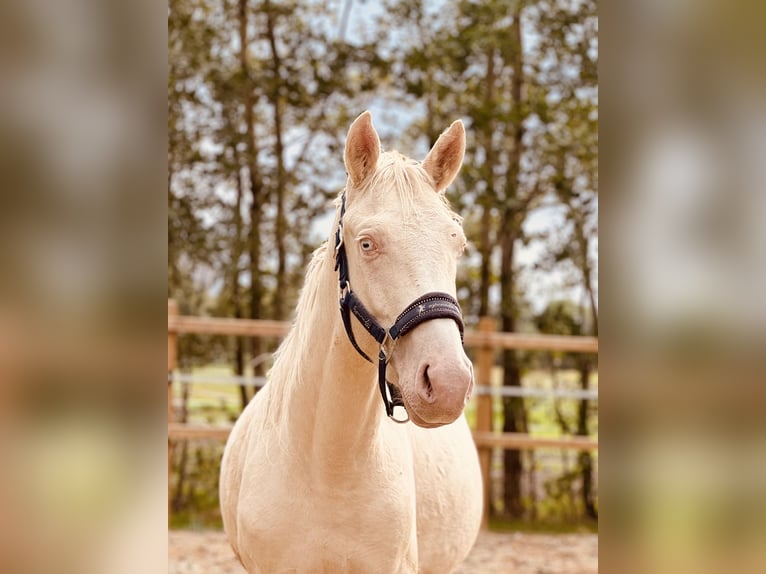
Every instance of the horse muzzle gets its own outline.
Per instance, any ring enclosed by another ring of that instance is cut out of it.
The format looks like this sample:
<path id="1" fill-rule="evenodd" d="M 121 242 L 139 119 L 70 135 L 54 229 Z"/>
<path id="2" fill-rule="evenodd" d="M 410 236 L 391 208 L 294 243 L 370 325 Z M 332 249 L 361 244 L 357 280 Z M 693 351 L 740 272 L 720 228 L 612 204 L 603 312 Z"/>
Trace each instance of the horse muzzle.
<path id="1" fill-rule="evenodd" d="M 474 382 L 472 365 L 463 352 L 456 357 L 433 357 L 420 363 L 414 377 L 408 377 L 412 387 L 402 390 L 402 398 L 411 420 L 420 427 L 430 428 L 444 425 L 455 421 L 462 413 L 473 392 Z"/>

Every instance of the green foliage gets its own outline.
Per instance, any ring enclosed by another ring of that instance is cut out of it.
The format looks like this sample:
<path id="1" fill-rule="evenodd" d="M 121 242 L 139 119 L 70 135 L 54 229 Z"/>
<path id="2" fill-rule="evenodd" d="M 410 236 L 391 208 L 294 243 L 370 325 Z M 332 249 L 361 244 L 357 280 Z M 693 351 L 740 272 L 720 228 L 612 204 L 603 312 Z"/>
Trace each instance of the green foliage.
<path id="1" fill-rule="evenodd" d="M 292 308 L 309 254 L 321 239 L 311 224 L 330 209 L 330 201 L 343 183 L 341 155 L 346 127 L 374 96 L 409 109 L 403 144 L 424 151 L 455 116 L 466 119 L 469 142 L 464 168 L 449 197 L 466 218 L 465 225 L 472 246 L 459 280 L 465 308 L 473 312 L 493 312 L 478 303 L 506 274 L 520 270 L 518 262 L 506 269 L 497 268 L 502 238 L 507 234 L 513 244 L 530 241 L 523 225 L 527 215 L 543 202 L 557 201 L 566 208 L 567 225 L 546 236 L 533 236 L 549 247 L 534 269 L 545 270 L 574 268 L 592 274 L 595 270 L 590 244 L 595 233 L 597 170 L 597 24 L 595 2 L 464 0 L 435 4 L 418 0 L 387 0 L 378 18 L 362 33 L 354 29 L 337 30 L 340 6 L 318 1 L 254 0 L 246 1 L 246 69 L 240 63 L 239 0 L 175 0 L 169 4 L 168 124 L 169 128 L 169 295 L 188 302 L 197 312 L 209 312 L 209 295 L 220 296 L 216 311 L 249 315 L 247 300 L 231 303 L 234 285 L 245 293 L 256 279 L 263 287 L 263 316 L 268 317 L 278 298 L 287 298 L 287 308 Z M 250 229 L 247 195 L 250 169 L 256 169 L 264 187 L 259 229 Z M 261 238 L 263 256 L 253 277 L 245 243 L 255 233 Z M 275 292 L 279 266 L 274 251 L 283 242 L 287 284 L 281 293 Z M 248 97 L 255 122 L 255 157 L 251 157 L 245 124 Z M 512 287 L 503 306 L 517 315 L 524 293 Z M 277 195 L 284 194 L 284 224 L 277 225 Z M 517 11 L 522 33 L 521 46 L 511 39 Z M 514 101 L 511 89 L 515 80 L 522 81 L 522 98 Z M 514 138 L 523 131 L 523 148 L 516 158 Z M 275 147 L 278 114 L 283 147 L 279 153 Z M 285 176 L 278 175 L 278 154 L 284 162 Z M 246 195 L 241 204 L 234 201 L 238 189 Z M 268 30 L 274 32 L 274 51 L 269 44 Z M 241 222 L 240 233 L 234 233 L 237 216 Z"/>
<path id="2" fill-rule="evenodd" d="M 172 505 L 171 528 L 222 528 L 218 494 L 220 463 L 223 452 L 223 444 L 193 441 L 178 443 L 174 449 L 171 478 Z M 179 488 L 180 469 L 183 468 L 183 481 Z"/>
<path id="3" fill-rule="evenodd" d="M 534 318 L 535 324 L 539 332 L 544 333 L 575 336 L 583 334 L 582 315 L 582 310 L 577 308 L 575 304 L 569 300 L 551 301 L 544 310 Z"/>

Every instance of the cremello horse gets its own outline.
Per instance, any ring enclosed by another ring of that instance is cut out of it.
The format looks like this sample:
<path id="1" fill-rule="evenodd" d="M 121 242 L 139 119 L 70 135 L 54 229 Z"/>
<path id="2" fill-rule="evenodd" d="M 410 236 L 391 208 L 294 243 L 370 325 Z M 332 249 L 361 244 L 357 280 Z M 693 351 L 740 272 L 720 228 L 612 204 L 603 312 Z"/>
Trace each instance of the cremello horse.
<path id="1" fill-rule="evenodd" d="M 482 483 L 475 447 L 462 410 L 473 389 L 472 367 L 461 344 L 462 322 L 453 316 L 457 260 L 466 242 L 458 218 L 448 207 L 443 193 L 461 168 L 465 147 L 465 131 L 459 120 L 444 132 L 421 164 L 394 152 L 383 153 L 368 111 L 354 121 L 346 138 L 345 159 L 348 181 L 339 203 L 331 240 L 316 251 L 309 267 L 293 327 L 278 351 L 269 382 L 241 414 L 227 443 L 222 463 L 220 494 L 225 531 L 236 554 L 249 573 L 448 573 L 454 571 L 472 548 L 481 520 Z M 404 407 L 412 423 L 398 424 L 385 415 L 393 401 L 385 391 L 382 406 L 376 369 L 354 347 L 376 359 L 382 348 L 396 399 Z M 394 341 L 387 330 L 382 343 L 368 333 L 371 324 L 403 326 L 420 312 L 442 308 Z M 339 296 L 353 292 L 359 304 L 349 316 L 350 336 L 338 308 Z M 339 286 L 338 251 L 343 250 L 348 284 Z M 443 304 L 432 304 L 422 295 L 436 292 Z M 403 320 L 397 316 L 415 300 L 416 305 Z"/>

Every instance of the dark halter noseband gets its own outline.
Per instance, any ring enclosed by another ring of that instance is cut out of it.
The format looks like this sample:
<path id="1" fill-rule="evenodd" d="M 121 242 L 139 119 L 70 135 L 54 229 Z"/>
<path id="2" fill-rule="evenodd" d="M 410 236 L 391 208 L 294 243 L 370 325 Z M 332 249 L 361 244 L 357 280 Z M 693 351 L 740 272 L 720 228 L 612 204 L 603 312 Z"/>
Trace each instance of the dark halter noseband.
<path id="1" fill-rule="evenodd" d="M 464 329 L 461 310 L 457 301 L 447 293 L 437 292 L 428 293 L 413 301 L 398 317 L 389 329 L 382 327 L 364 306 L 352 290 L 349 280 L 348 263 L 343 236 L 343 219 L 346 207 L 346 197 L 344 192 L 341 199 L 341 210 L 335 240 L 335 269 L 339 274 L 341 316 L 349 340 L 358 353 L 369 362 L 375 363 L 360 347 L 354 336 L 351 323 L 352 313 L 379 345 L 378 364 L 378 378 L 379 388 L 387 416 L 396 422 L 404 423 L 409 420 L 409 416 L 404 420 L 393 418 L 394 407 L 404 405 L 401 395 L 395 387 L 386 380 L 386 366 L 392 355 L 396 341 L 425 321 L 445 318 L 454 320 L 459 329 L 462 342 Z"/>

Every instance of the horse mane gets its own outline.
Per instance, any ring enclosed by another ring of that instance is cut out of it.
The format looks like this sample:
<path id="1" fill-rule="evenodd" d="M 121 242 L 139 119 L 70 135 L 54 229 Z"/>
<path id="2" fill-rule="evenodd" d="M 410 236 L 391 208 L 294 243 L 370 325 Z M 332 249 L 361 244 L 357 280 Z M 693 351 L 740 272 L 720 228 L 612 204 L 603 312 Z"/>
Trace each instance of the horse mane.
<path id="1" fill-rule="evenodd" d="M 321 282 L 322 263 L 331 261 L 328 255 L 328 241 L 324 241 L 313 253 L 307 269 L 304 285 L 300 293 L 293 322 L 288 333 L 274 354 L 273 366 L 268 374 L 269 398 L 267 413 L 264 422 L 269 426 L 274 426 L 283 417 L 289 416 L 287 399 L 303 382 L 301 368 L 304 360 L 308 360 L 308 353 L 310 345 L 310 323 L 314 318 Z"/>

